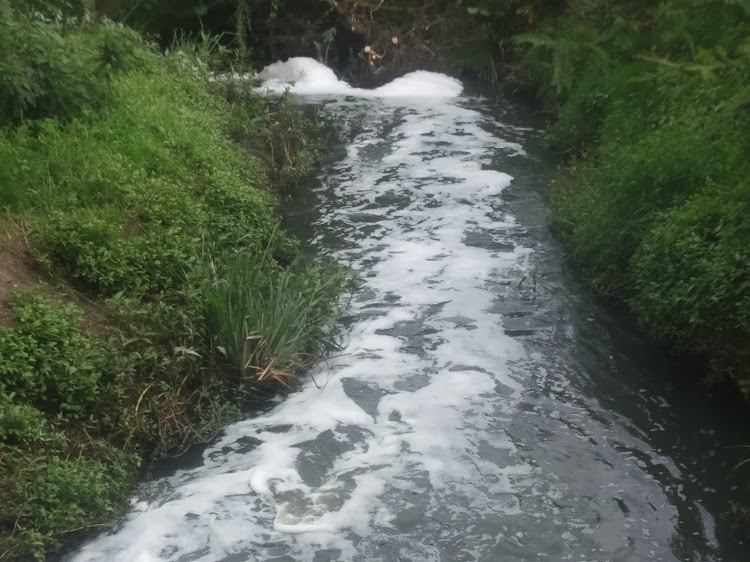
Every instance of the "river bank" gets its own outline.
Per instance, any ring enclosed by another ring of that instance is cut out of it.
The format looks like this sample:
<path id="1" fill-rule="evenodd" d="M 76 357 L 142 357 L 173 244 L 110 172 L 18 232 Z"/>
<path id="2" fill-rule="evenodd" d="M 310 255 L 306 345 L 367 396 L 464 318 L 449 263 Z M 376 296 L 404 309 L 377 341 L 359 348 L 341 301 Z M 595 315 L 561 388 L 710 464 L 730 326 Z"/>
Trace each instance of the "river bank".
<path id="1" fill-rule="evenodd" d="M 287 97 L 268 99 L 257 96 L 247 84 L 211 81 L 207 64 L 215 44 L 199 40 L 176 41 L 164 55 L 133 31 L 115 23 L 1 0 L 0 5 L 0 172 L 1 242 L 0 389 L 0 559 L 44 559 L 46 553 L 106 522 L 123 509 L 134 482 L 156 460 L 181 453 L 193 444 L 207 440 L 242 411 L 248 400 L 270 390 L 294 388 L 298 374 L 337 345 L 334 324 L 349 277 L 333 262 L 313 263 L 298 259 L 298 243 L 279 227 L 278 203 L 292 183 L 311 171 L 323 145 L 325 131 L 301 114 Z"/>
<path id="2" fill-rule="evenodd" d="M 750 377 L 750 234 L 750 194 L 747 133 L 750 128 L 746 86 L 750 71 L 747 43 L 750 32 L 750 17 L 746 9 L 732 2 L 701 3 L 669 2 L 654 7 L 628 2 L 616 4 L 573 2 L 559 15 L 540 21 L 534 32 L 515 36 L 519 58 L 506 80 L 531 87 L 557 115 L 546 136 L 566 160 L 549 192 L 553 223 L 594 291 L 625 304 L 647 336 L 679 355 L 690 357 L 704 365 L 705 377 L 718 384 L 729 383 L 746 395 Z"/>

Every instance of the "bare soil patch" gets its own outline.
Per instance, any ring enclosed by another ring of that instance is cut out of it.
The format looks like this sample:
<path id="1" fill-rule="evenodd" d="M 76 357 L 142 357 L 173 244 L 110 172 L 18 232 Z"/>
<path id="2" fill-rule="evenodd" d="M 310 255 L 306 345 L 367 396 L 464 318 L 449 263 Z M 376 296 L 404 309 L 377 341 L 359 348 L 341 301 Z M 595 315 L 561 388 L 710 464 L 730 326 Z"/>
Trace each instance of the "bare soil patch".
<path id="1" fill-rule="evenodd" d="M 35 260 L 28 250 L 23 231 L 20 227 L 0 222 L 0 324 L 10 324 L 11 315 L 8 305 L 9 300 L 12 293 L 26 289 L 36 284 L 45 283 L 36 267 Z"/>
<path id="2" fill-rule="evenodd" d="M 84 327 L 98 333 L 106 331 L 108 319 L 102 304 L 84 298 L 78 295 L 71 289 L 58 283 L 54 283 L 39 267 L 29 249 L 25 234 L 22 227 L 0 219 L 0 325 L 9 325 L 12 319 L 12 315 L 8 305 L 12 294 L 38 285 L 54 299 L 63 302 L 73 302 L 84 311 Z"/>

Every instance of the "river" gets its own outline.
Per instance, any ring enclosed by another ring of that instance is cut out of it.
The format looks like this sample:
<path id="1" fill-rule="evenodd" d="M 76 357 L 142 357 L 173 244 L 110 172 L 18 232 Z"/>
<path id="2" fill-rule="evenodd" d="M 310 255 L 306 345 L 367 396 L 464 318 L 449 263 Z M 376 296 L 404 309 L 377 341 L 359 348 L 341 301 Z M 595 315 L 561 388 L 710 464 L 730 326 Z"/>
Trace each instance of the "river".
<path id="1" fill-rule="evenodd" d="M 732 536 L 722 514 L 742 481 L 729 474 L 738 454 L 727 446 L 745 442 L 731 410 L 705 405 L 625 324 L 590 300 L 565 267 L 561 249 L 551 235 L 540 191 L 552 176 L 553 163 L 534 120 L 515 103 L 462 93 L 456 80 L 421 72 L 371 92 L 349 88 L 311 61 L 297 61 L 264 74 L 271 89 L 291 82 L 300 99 L 344 123 L 344 142 L 333 150 L 319 175 L 291 206 L 289 222 L 317 255 L 336 257 L 363 282 L 344 320 L 345 348 L 309 375 L 300 389 L 250 418 L 227 427 L 192 466 L 179 469 L 141 487 L 128 514 L 113 528 L 68 557 L 76 561 L 169 562 L 270 560 L 537 561 L 748 560 L 750 549 Z"/>

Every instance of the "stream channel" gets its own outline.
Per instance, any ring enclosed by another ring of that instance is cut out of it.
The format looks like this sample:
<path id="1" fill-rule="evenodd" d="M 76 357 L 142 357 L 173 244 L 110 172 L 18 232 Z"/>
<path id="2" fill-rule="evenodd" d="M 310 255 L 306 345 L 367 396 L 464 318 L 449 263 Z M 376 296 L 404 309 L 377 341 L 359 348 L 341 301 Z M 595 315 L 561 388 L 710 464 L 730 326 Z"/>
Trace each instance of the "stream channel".
<path id="1" fill-rule="evenodd" d="M 731 447 L 747 440 L 732 412 L 703 402 L 695 390 L 681 387 L 677 373 L 621 321 L 592 301 L 566 268 L 561 249 L 551 235 L 541 192 L 552 176 L 554 161 L 544 148 L 542 131 L 529 112 L 513 102 L 464 93 L 454 79 L 431 73 L 414 73 L 371 92 L 350 88 L 314 61 L 297 59 L 263 71 L 270 90 L 290 84 L 301 103 L 314 103 L 323 114 L 344 122 L 347 141 L 333 149 L 318 177 L 310 181 L 289 210 L 288 222 L 315 255 L 336 257 L 363 281 L 344 320 L 345 349 L 309 375 L 300 389 L 250 418 L 227 427 L 192 466 L 176 470 L 140 487 L 129 512 L 113 528 L 66 558 L 74 561 L 171 562 L 208 561 L 537 561 L 750 560 L 750 548 L 732 536 L 723 514 L 744 480 L 730 473 L 740 454 Z"/>

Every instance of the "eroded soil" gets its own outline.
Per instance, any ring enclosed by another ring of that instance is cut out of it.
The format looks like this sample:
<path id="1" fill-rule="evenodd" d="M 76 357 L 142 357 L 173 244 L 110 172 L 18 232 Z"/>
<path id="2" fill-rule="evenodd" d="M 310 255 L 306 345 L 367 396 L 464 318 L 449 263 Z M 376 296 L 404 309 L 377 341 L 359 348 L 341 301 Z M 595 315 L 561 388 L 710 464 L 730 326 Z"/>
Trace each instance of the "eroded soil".
<path id="1" fill-rule="evenodd" d="M 84 311 L 84 322 L 82 327 L 98 333 L 105 332 L 107 325 L 107 317 L 102 303 L 86 299 L 75 293 L 71 288 L 49 278 L 40 268 L 30 251 L 25 232 L 22 226 L 0 219 L 0 325 L 9 325 L 12 320 L 12 314 L 8 305 L 13 294 L 38 285 L 53 299 L 64 302 L 73 302 Z"/>

